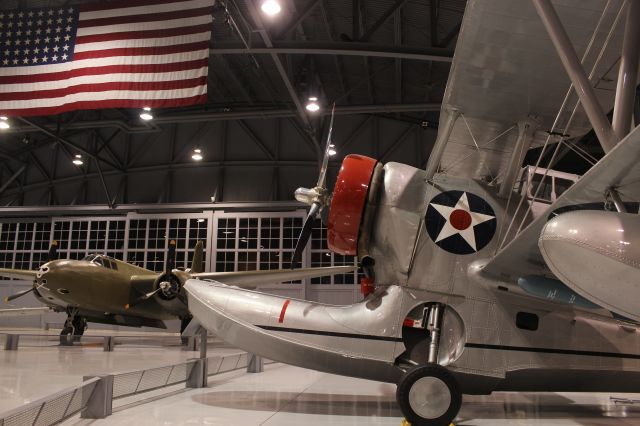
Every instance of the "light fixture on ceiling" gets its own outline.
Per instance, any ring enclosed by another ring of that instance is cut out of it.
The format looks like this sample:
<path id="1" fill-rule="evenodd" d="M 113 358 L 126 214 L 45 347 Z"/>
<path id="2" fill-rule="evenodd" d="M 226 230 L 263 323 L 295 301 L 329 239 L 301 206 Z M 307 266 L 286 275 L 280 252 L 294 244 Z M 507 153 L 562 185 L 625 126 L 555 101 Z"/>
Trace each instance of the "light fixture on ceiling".
<path id="1" fill-rule="evenodd" d="M 203 159 L 202 150 L 199 148 L 195 148 L 191 157 L 192 159 L 196 161 L 200 161 Z"/>
<path id="2" fill-rule="evenodd" d="M 269 16 L 273 16 L 279 14 L 281 10 L 281 6 L 279 2 L 276 0 L 264 0 L 261 5 L 261 9 L 265 14 Z"/>
<path id="3" fill-rule="evenodd" d="M 144 111 L 140 113 L 139 117 L 143 120 L 148 121 L 153 119 L 153 115 L 151 113 L 151 108 L 149 107 L 144 107 L 143 110 Z"/>
<path id="4" fill-rule="evenodd" d="M 199 223 L 201 223 L 205 222 L 205 219 L 204 218 L 201 218 L 197 219 L 198 224 Z"/>
<path id="5" fill-rule="evenodd" d="M 83 164 L 82 156 L 80 154 L 76 154 L 74 157 L 73 161 L 72 159 L 73 164 L 79 166 Z"/>
<path id="6" fill-rule="evenodd" d="M 8 121 L 8 117 L 4 116 L 0 116 L 0 129 L 9 129 L 10 127 L 10 125 Z"/>
<path id="7" fill-rule="evenodd" d="M 319 104 L 318 103 L 318 99 L 316 96 L 312 96 L 308 98 L 308 102 L 305 107 L 308 111 L 313 112 L 317 112 L 320 108 Z"/>
<path id="8" fill-rule="evenodd" d="M 336 149 L 334 144 L 330 144 L 329 146 L 328 155 L 331 156 L 335 156 L 337 153 Z"/>

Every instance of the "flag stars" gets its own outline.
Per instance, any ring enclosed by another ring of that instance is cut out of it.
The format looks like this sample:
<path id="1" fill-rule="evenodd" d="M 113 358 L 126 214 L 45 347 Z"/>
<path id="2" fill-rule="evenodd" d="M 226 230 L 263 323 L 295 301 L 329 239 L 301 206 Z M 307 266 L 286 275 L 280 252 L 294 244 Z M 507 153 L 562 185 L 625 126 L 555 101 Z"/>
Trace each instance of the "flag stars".
<path id="1" fill-rule="evenodd" d="M 3 61 L 3 65 L 8 65 L 9 61 L 8 59 L 4 59 Z"/>
<path id="2" fill-rule="evenodd" d="M 52 61 L 54 61 L 54 62 L 58 60 L 58 56 L 54 54 L 52 57 Z"/>
<path id="3" fill-rule="evenodd" d="M 58 43 L 60 40 L 60 36 L 56 36 L 54 39 L 54 42 Z"/>
<path id="4" fill-rule="evenodd" d="M 56 27 L 56 33 L 60 33 L 61 31 L 61 27 L 57 26 L 59 27 Z"/>
<path id="5" fill-rule="evenodd" d="M 42 62 L 47 62 L 48 60 L 49 59 L 45 56 L 42 57 Z"/>
<path id="6" fill-rule="evenodd" d="M 67 34 L 66 36 L 65 34 L 64 40 L 68 42 L 70 40 L 71 36 Z"/>
<path id="7" fill-rule="evenodd" d="M 69 15 L 70 14 L 73 13 L 74 10 L 71 6 L 68 10 Z"/>
<path id="8" fill-rule="evenodd" d="M 56 52 L 60 51 L 59 50 L 59 46 L 57 45 L 56 45 L 53 47 L 53 51 Z"/>
<path id="9" fill-rule="evenodd" d="M 67 23 L 71 23 L 73 22 L 73 18 L 74 17 L 70 16 L 68 17 L 67 18 Z"/>
<path id="10" fill-rule="evenodd" d="M 43 10 L 39 10 L 37 14 L 40 18 L 41 17 L 44 15 L 44 11 Z"/>
<path id="11" fill-rule="evenodd" d="M 51 18 L 47 20 L 47 25 L 52 25 L 53 21 Z"/>
<path id="12" fill-rule="evenodd" d="M 64 51 L 68 51 L 69 47 L 69 46 L 65 44 L 63 48 Z"/>
<path id="13" fill-rule="evenodd" d="M 34 16 L 34 12 L 33 11 L 29 11 L 28 15 L 26 15 L 30 18 Z"/>
<path id="14" fill-rule="evenodd" d="M 61 24 L 63 20 L 61 17 L 58 17 L 56 21 L 57 24 Z"/>
<path id="15" fill-rule="evenodd" d="M 26 56 L 23 60 L 24 65 L 25 64 L 28 64 L 29 60 Z"/>
<path id="16" fill-rule="evenodd" d="M 65 32 L 69 33 L 71 30 L 71 26 L 67 25 L 65 28 Z"/>
<path id="17" fill-rule="evenodd" d="M 63 61 L 67 59 L 68 57 L 68 56 L 66 53 L 62 55 L 62 59 Z"/>
<path id="18" fill-rule="evenodd" d="M 47 12 L 49 16 L 52 16 L 54 13 L 55 12 L 51 9 L 50 8 Z"/>
<path id="19" fill-rule="evenodd" d="M 22 11 L 18 13 L 18 17 L 21 18 L 25 17 L 24 16 L 24 14 Z"/>

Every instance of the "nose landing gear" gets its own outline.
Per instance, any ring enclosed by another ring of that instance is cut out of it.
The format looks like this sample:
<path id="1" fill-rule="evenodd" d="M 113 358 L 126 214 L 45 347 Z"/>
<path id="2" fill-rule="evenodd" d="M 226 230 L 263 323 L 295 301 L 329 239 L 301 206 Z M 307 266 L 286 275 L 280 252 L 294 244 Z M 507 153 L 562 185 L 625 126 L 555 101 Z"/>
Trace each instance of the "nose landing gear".
<path id="1" fill-rule="evenodd" d="M 423 321 L 430 335 L 428 361 L 427 365 L 419 365 L 411 368 L 402 376 L 397 386 L 396 397 L 398 403 L 407 420 L 414 426 L 449 426 L 459 412 L 462 401 L 462 395 L 455 377 L 444 367 L 437 364 L 440 338 L 444 314 L 445 306 L 440 304 L 432 304 L 425 312 L 425 317 Z"/>
<path id="2" fill-rule="evenodd" d="M 67 317 L 60 335 L 60 345 L 67 346 L 73 345 L 74 341 L 79 341 L 87 327 L 87 320 L 82 316 L 78 315 L 78 308 L 69 308 L 67 311 Z"/>

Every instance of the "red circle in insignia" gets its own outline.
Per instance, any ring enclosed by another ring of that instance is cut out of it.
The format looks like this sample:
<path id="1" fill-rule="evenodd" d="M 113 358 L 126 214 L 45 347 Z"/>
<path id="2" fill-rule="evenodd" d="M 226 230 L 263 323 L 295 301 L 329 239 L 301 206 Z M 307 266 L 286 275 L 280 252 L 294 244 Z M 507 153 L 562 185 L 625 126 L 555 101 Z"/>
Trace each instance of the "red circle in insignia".
<path id="1" fill-rule="evenodd" d="M 460 230 L 464 230 L 468 228 L 472 223 L 472 219 L 470 213 L 464 210 L 460 209 L 455 209 L 457 210 L 452 211 L 450 215 L 449 220 L 451 224 L 455 229 Z"/>

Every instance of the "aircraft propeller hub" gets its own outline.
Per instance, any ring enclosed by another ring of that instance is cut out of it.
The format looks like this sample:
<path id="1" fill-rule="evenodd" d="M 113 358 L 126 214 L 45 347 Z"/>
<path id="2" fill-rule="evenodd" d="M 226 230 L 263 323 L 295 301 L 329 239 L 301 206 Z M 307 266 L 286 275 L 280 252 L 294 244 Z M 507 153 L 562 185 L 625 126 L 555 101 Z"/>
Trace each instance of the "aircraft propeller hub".
<path id="1" fill-rule="evenodd" d="M 295 191 L 295 197 L 297 201 L 304 203 L 308 205 L 319 204 L 323 206 L 327 205 L 327 189 L 316 185 L 316 187 L 310 189 L 301 187 Z"/>

